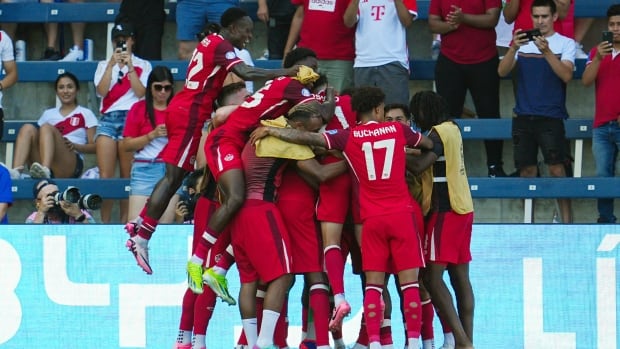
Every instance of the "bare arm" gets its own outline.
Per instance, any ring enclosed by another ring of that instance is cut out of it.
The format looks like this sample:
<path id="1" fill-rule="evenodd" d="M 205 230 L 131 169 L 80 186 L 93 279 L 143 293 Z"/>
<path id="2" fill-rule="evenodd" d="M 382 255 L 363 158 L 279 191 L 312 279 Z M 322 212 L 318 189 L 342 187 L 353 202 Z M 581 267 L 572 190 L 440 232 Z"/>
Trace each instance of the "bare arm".
<path id="1" fill-rule="evenodd" d="M 511 24 L 515 21 L 519 11 L 520 4 L 520 0 L 511 0 L 510 2 L 506 3 L 506 4 L 503 10 L 504 17 L 507 24 Z"/>
<path id="2" fill-rule="evenodd" d="M 257 80 L 261 79 L 264 80 L 268 80 L 273 79 L 280 76 L 295 76 L 299 68 L 296 66 L 290 68 L 282 69 L 265 69 L 253 67 L 241 62 L 232 66 L 232 72 L 240 77 L 245 80 Z"/>
<path id="3" fill-rule="evenodd" d="M 321 183 L 333 178 L 347 171 L 347 165 L 345 161 L 340 161 L 333 163 L 322 165 L 315 159 L 310 159 L 301 161 L 297 161 L 297 167 L 302 171 L 310 175 Z"/>
<path id="4" fill-rule="evenodd" d="M 273 136 L 288 142 L 292 143 L 327 147 L 327 143 L 322 135 L 317 133 L 312 132 L 300 131 L 295 129 L 268 127 L 262 126 L 255 129 L 250 136 L 250 141 L 253 145 L 258 140 L 267 136 Z"/>
<path id="5" fill-rule="evenodd" d="M 94 138 L 96 131 L 97 127 L 95 126 L 96 127 L 91 127 L 87 129 L 87 143 L 85 144 L 74 144 L 74 149 L 81 153 L 94 154 L 96 151 L 96 146 L 94 142 Z"/>
<path id="6" fill-rule="evenodd" d="M 3 61 L 1 66 L 5 69 L 5 74 L 4 79 L 0 80 L 0 84 L 3 90 L 8 88 L 12 86 L 16 83 L 18 79 L 18 75 L 17 66 L 14 60 L 12 61 Z"/>
<path id="7" fill-rule="evenodd" d="M 404 27 L 407 28 L 412 24 L 415 18 L 415 16 L 409 12 L 409 11 L 405 5 L 404 6 L 403 0 L 395 0 L 394 3 L 395 4 L 399 20 Z"/>
<path id="8" fill-rule="evenodd" d="M 344 23 L 346 27 L 351 28 L 356 25 L 357 19 L 357 15 L 359 8 L 359 0 L 351 0 L 343 16 Z"/>
<path id="9" fill-rule="evenodd" d="M 499 63 L 498 68 L 498 75 L 501 77 L 507 76 L 513 69 L 516 63 L 516 53 L 520 46 L 524 45 L 527 41 L 526 35 L 521 29 L 517 29 L 513 35 L 512 43 L 508 50 L 502 59 Z"/>
<path id="10" fill-rule="evenodd" d="M 437 156 L 434 152 L 430 151 L 424 151 L 421 155 L 417 155 L 408 154 L 407 157 L 406 166 L 407 170 L 416 175 L 418 175 L 429 167 L 433 165 L 437 158 Z"/>
<path id="11" fill-rule="evenodd" d="M 601 62 L 604 56 L 609 55 L 612 50 L 612 45 L 606 42 L 601 42 L 597 47 L 597 52 L 595 56 L 590 63 L 586 65 L 585 69 L 582 76 L 582 82 L 585 86 L 589 86 L 594 83 L 597 77 Z"/>
<path id="12" fill-rule="evenodd" d="M 6 203 L 2 202 L 1 204 L 0 202 L 0 220 L 4 219 L 8 211 L 9 206 L 8 203 Z"/>
<path id="13" fill-rule="evenodd" d="M 563 19 L 567 16 L 569 9 L 571 0 L 553 0 L 556 4 L 558 16 L 559 19 Z"/>
<path id="14" fill-rule="evenodd" d="M 236 105 L 230 105 L 228 106 L 224 106 L 220 107 L 216 110 L 215 114 L 212 118 L 213 127 L 215 128 L 220 126 L 225 123 L 230 114 L 240 106 Z"/>
<path id="15" fill-rule="evenodd" d="M 482 29 L 492 29 L 496 27 L 499 19 L 500 8 L 492 8 L 487 10 L 484 14 L 467 14 L 463 13 L 461 23 L 477 28 Z"/>
<path id="16" fill-rule="evenodd" d="M 112 70 L 117 61 L 116 56 L 120 55 L 120 49 L 117 49 L 113 55 L 112 55 L 108 61 L 103 75 L 100 81 L 96 86 L 96 91 L 100 96 L 105 97 L 108 93 L 110 88 L 112 76 Z"/>
<path id="17" fill-rule="evenodd" d="M 319 109 L 325 123 L 329 122 L 334 115 L 335 111 L 335 103 L 334 88 L 330 85 L 326 90 L 326 97 L 324 101 L 320 104 Z"/>
<path id="18" fill-rule="evenodd" d="M 447 22 L 442 20 L 440 16 L 436 15 L 429 15 L 428 20 L 429 29 L 432 33 L 441 34 L 446 34 L 457 29 L 458 26 Z"/>
<path id="19" fill-rule="evenodd" d="M 284 52 L 285 57 L 293 48 L 297 42 L 299 38 L 299 36 L 303 22 L 304 14 L 304 10 L 303 6 L 298 6 L 294 15 L 292 19 L 287 41 L 285 45 Z"/>
<path id="20" fill-rule="evenodd" d="M 567 83 L 572 79 L 573 75 L 573 70 L 574 66 L 572 62 L 568 61 L 562 61 L 549 49 L 548 44 L 546 38 L 539 37 L 535 37 L 535 43 L 554 72 L 561 80 Z"/>
<path id="21" fill-rule="evenodd" d="M 133 152 L 143 148 L 152 141 L 157 138 L 167 136 L 167 131 L 165 125 L 161 124 L 156 126 L 155 128 L 146 134 L 138 137 L 124 137 L 120 142 L 119 147 L 122 151 L 129 152 Z"/>
<path id="22" fill-rule="evenodd" d="M 434 145 L 432 140 L 429 137 L 422 135 L 421 134 L 422 138 L 418 145 L 418 148 L 428 150 L 432 150 Z"/>

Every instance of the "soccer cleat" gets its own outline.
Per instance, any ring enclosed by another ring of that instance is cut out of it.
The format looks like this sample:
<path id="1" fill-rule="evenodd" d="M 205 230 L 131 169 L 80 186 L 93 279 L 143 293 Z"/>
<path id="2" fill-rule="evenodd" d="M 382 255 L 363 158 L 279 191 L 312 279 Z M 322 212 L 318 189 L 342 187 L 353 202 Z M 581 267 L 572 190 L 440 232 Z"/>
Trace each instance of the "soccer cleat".
<path id="1" fill-rule="evenodd" d="M 176 343 L 175 344 L 173 347 L 173 349 L 192 349 L 192 344 L 190 343 L 186 344 Z"/>
<path id="2" fill-rule="evenodd" d="M 138 264 L 146 273 L 150 275 L 152 274 L 152 270 L 149 263 L 148 248 L 146 244 L 143 246 L 135 241 L 135 236 L 127 240 L 126 245 L 128 249 L 134 256 Z"/>
<path id="3" fill-rule="evenodd" d="M 332 317 L 329 323 L 329 330 L 333 332 L 336 331 L 341 331 L 343 318 L 349 315 L 351 311 L 351 307 L 347 301 L 342 301 L 333 311 Z"/>
<path id="4" fill-rule="evenodd" d="M 139 226 L 137 222 L 127 222 L 124 227 L 124 228 L 128 234 L 129 234 L 130 238 L 136 236 L 138 231 Z"/>
<path id="5" fill-rule="evenodd" d="M 37 162 L 33 162 L 30 168 L 30 173 L 32 178 L 43 179 L 51 178 L 51 172 L 49 168 L 45 166 L 44 166 Z"/>
<path id="6" fill-rule="evenodd" d="M 198 294 L 203 294 L 203 270 L 202 265 L 195 263 L 190 260 L 187 263 L 187 268 L 186 266 L 188 281 L 188 286 L 192 291 L 193 293 Z"/>
<path id="7" fill-rule="evenodd" d="M 205 270 L 202 276 L 202 280 L 213 290 L 218 297 L 231 306 L 236 305 L 236 301 L 229 293 L 228 289 L 227 280 L 224 275 L 220 275 L 215 272 L 210 268 Z"/>

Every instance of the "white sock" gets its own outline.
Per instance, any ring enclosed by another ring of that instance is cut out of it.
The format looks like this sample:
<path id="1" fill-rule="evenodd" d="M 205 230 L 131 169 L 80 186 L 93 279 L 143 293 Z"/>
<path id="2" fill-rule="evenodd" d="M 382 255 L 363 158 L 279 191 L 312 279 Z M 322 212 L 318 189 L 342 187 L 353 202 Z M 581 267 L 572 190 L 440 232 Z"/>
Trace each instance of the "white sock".
<path id="1" fill-rule="evenodd" d="M 417 338 L 408 338 L 408 343 L 409 347 L 407 348 L 414 349 L 418 349 L 419 347 L 419 339 Z"/>
<path id="2" fill-rule="evenodd" d="M 212 269 L 215 273 L 219 275 L 226 276 L 228 270 L 225 269 L 218 266 L 213 266 Z"/>
<path id="3" fill-rule="evenodd" d="M 452 332 L 446 332 L 448 333 L 444 333 L 444 346 L 456 347 L 455 346 L 455 340 L 454 336 Z"/>
<path id="4" fill-rule="evenodd" d="M 427 340 L 423 340 L 422 347 L 422 349 L 435 349 L 434 343 L 434 339 L 425 339 Z"/>
<path id="5" fill-rule="evenodd" d="M 345 344 L 342 338 L 339 339 L 335 340 L 334 339 L 334 344 L 336 345 L 345 346 Z"/>
<path id="6" fill-rule="evenodd" d="M 367 347 L 358 343 L 354 343 L 356 344 L 350 349 L 367 349 Z"/>
<path id="7" fill-rule="evenodd" d="M 192 331 L 180 330 L 179 331 L 177 338 L 177 343 L 183 344 L 187 344 L 191 343 L 191 339 Z"/>
<path id="8" fill-rule="evenodd" d="M 342 302 L 346 300 L 344 293 L 341 293 L 334 295 L 334 301 L 335 307 L 338 307 Z"/>
<path id="9" fill-rule="evenodd" d="M 368 349 L 382 349 L 380 342 L 373 342 L 369 343 L 369 345 Z"/>
<path id="10" fill-rule="evenodd" d="M 256 345 L 260 347 L 267 347 L 273 345 L 273 338 L 275 330 L 275 327 L 280 315 L 279 313 L 271 310 L 264 309 L 263 314 L 260 333 L 256 342 Z"/>
<path id="11" fill-rule="evenodd" d="M 136 243 L 142 246 L 147 246 L 149 242 L 149 240 L 144 238 L 139 235 L 136 235 L 134 238 Z"/>
<path id="12" fill-rule="evenodd" d="M 190 260 L 192 263 L 202 265 L 204 262 L 204 260 L 200 258 L 195 255 L 192 255 L 190 258 Z"/>
<path id="13" fill-rule="evenodd" d="M 257 337 L 257 318 L 250 318 L 248 319 L 242 319 L 242 326 L 248 343 L 248 347 L 252 348 L 256 343 Z"/>
<path id="14" fill-rule="evenodd" d="M 200 349 L 206 347 L 205 335 L 195 335 L 194 337 L 194 341 L 192 347 L 194 349 Z"/>

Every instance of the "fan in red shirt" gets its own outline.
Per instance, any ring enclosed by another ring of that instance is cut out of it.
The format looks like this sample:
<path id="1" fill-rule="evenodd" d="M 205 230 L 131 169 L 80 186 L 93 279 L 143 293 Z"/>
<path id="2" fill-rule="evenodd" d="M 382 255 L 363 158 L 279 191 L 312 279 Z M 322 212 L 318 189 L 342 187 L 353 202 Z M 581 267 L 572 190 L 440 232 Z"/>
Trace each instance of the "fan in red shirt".
<path id="1" fill-rule="evenodd" d="M 416 226 L 413 207 L 414 203 L 408 193 L 405 177 L 405 146 L 430 150 L 433 146 L 432 141 L 426 137 L 397 122 L 383 123 L 385 94 L 377 87 L 362 87 L 353 92 L 351 105 L 357 113 L 361 124 L 350 130 L 333 130 L 320 135 L 288 129 L 278 129 L 270 127 L 259 127 L 251 136 L 252 141 L 271 135 L 289 142 L 321 146 L 342 151 L 359 184 L 361 217 L 363 225 L 362 244 L 362 260 L 367 282 L 364 297 L 364 312 L 369 340 L 369 348 L 380 348 L 380 329 L 382 317 L 380 300 L 383 288 L 385 273 L 393 269 L 398 273 L 406 318 L 406 325 L 409 348 L 418 348 L 421 324 L 421 308 L 418 287 L 418 268 L 425 266 L 417 231 L 423 228 Z"/>
<path id="2" fill-rule="evenodd" d="M 127 224 L 126 229 L 131 236 L 126 245 L 133 254 L 139 266 L 148 274 L 152 274 L 148 254 L 148 243 L 168 203 L 180 185 L 187 172 L 194 170 L 194 164 L 204 122 L 210 118 L 213 108 L 213 103 L 222 88 L 224 80 L 230 71 L 247 80 L 260 79 L 269 79 L 284 75 L 295 75 L 298 68 L 267 70 L 247 66 L 234 52 L 235 47 L 241 49 L 252 37 L 253 21 L 242 8 L 232 7 L 223 13 L 221 20 L 222 28 L 211 28 L 215 31 L 208 35 L 197 45 L 187 69 L 185 84 L 183 90 L 174 97 L 167 110 L 166 127 L 168 134 L 168 143 L 160 155 L 166 163 L 166 174 L 156 185 L 148 201 L 137 220 Z"/>

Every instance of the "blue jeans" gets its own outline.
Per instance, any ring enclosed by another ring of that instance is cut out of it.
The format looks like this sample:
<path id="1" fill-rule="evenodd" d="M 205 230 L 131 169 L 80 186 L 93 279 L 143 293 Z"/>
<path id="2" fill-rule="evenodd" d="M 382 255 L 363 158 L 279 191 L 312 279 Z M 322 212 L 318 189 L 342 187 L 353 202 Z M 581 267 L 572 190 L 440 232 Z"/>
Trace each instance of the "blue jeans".
<path id="1" fill-rule="evenodd" d="M 596 175 L 600 177 L 613 177 L 615 174 L 615 164 L 618 152 L 620 148 L 620 126 L 618 122 L 612 121 L 593 129 L 592 149 L 596 167 Z M 616 219 L 614 212 L 614 198 L 602 198 L 597 200 L 597 206 L 599 213 L 599 222 L 604 223 L 615 223 Z"/>

